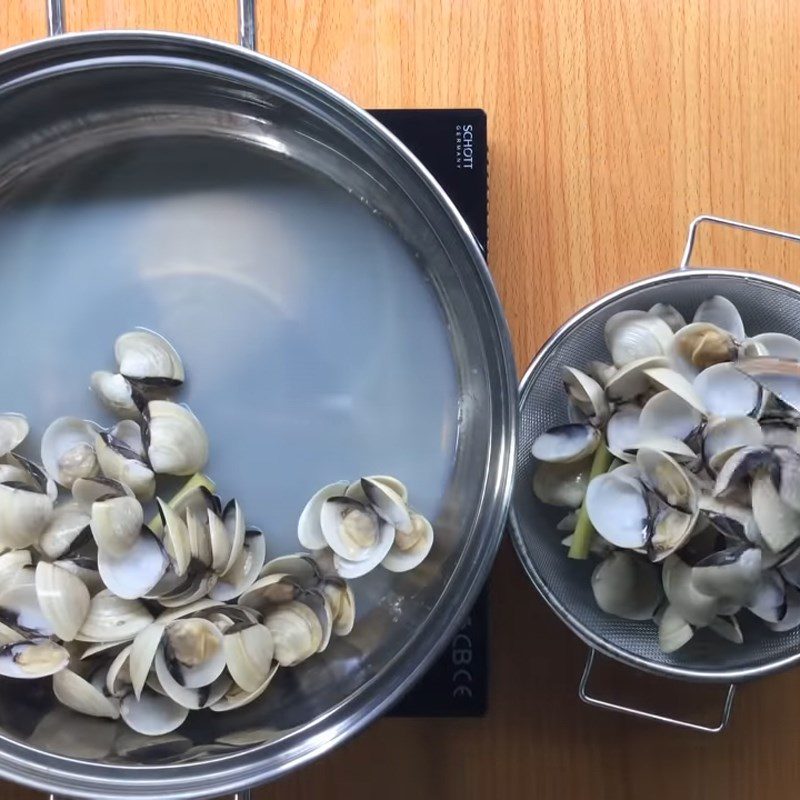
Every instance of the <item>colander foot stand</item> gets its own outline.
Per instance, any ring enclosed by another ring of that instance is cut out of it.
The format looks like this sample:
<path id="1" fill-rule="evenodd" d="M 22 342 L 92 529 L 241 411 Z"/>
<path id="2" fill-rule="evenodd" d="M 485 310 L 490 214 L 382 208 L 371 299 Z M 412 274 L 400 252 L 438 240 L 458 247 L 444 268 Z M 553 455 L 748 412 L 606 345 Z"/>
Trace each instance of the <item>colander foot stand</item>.
<path id="1" fill-rule="evenodd" d="M 619 704 L 615 702 L 597 697 L 589 693 L 588 685 L 596 654 L 594 649 L 590 648 L 580 682 L 578 693 L 580 700 L 589 705 L 629 715 L 699 732 L 714 734 L 723 731 L 727 726 L 730 719 L 736 688 L 735 684 L 729 684 L 723 707 L 720 721 L 715 725 L 705 725 Z"/>

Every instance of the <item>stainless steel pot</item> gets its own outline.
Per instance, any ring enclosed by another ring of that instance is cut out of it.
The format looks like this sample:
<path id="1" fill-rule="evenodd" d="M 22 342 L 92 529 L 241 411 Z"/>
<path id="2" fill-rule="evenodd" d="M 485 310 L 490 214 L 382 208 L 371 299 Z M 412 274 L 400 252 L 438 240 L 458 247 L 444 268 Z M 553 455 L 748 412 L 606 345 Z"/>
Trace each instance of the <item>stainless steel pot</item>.
<path id="1" fill-rule="evenodd" d="M 0 291 L 4 332 L 11 340 L 4 376 L 4 405 L 26 408 L 38 430 L 57 405 L 88 416 L 82 383 L 73 393 L 71 377 L 97 364 L 122 326 L 150 323 L 174 340 L 194 370 L 188 398 L 220 445 L 211 471 L 269 533 L 269 557 L 298 549 L 291 520 L 316 485 L 364 470 L 401 472 L 421 510 L 435 517 L 438 544 L 420 569 L 394 578 L 373 573 L 357 585 L 358 620 L 354 633 L 300 668 L 283 671 L 262 701 L 228 715 L 200 714 L 175 734 L 148 742 L 107 721 L 84 718 L 54 707 L 48 686 L 0 685 L 0 773 L 11 780 L 74 797 L 188 798 L 217 795 L 269 780 L 324 753 L 386 710 L 431 663 L 473 601 L 490 568 L 506 516 L 515 451 L 516 380 L 506 324 L 480 249 L 451 202 L 412 154 L 370 116 L 314 79 L 251 51 L 190 36 L 114 32 L 59 36 L 12 49 L 0 57 L 0 240 Z M 352 291 L 331 290 L 338 319 L 319 290 L 334 270 L 354 284 Z M 243 44 L 254 39 L 251 3 L 241 2 Z M 51 2 L 51 31 L 61 32 L 60 3 Z M 314 220 L 297 229 L 307 207 Z"/>

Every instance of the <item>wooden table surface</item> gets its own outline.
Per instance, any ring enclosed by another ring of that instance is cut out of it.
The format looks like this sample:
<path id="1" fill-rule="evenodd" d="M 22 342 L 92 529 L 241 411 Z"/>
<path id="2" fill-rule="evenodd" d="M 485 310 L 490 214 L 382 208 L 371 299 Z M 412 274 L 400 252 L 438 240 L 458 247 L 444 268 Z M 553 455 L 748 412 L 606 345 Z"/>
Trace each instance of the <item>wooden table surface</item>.
<path id="1" fill-rule="evenodd" d="M 258 0 L 258 49 L 305 70 L 367 107 L 481 106 L 488 112 L 491 156 L 491 267 L 510 322 L 520 371 L 554 327 L 587 301 L 625 282 L 676 265 L 690 218 L 706 211 L 800 232 L 800 82 L 800 4 L 793 0 L 584 0 Z M 765 798 L 794 793 L 800 785 L 800 671 L 767 679 L 739 691 L 729 731 L 719 737 L 691 734 L 589 708 L 575 696 L 585 650 L 534 594 L 506 542 L 493 573 L 491 708 L 486 719 L 458 721 L 383 720 L 314 765 L 254 794 L 258 798 L 280 800 L 324 797 L 375 798 L 596 798 Z M 141 27 L 184 31 L 233 40 L 236 34 L 235 0 L 66 0 L 68 30 Z M 698 253 L 702 263 L 749 267 L 791 278 L 800 275 L 800 248 L 737 234 L 703 235 Z M 711 719 L 719 712 L 719 692 L 649 682 L 616 666 L 602 684 L 607 691 L 648 697 L 660 707 L 691 706 Z M 44 0 L 1 0 L 0 45 L 10 45 L 44 35 Z M 0 798 L 33 798 L 35 794 L 4 784 Z"/>

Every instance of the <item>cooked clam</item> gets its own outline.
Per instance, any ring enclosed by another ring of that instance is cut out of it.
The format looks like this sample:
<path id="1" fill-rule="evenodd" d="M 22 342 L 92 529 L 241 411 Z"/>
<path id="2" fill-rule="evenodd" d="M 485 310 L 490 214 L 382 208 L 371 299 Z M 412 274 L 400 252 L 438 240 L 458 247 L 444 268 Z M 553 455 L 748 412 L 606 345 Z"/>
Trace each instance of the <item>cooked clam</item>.
<path id="1" fill-rule="evenodd" d="M 590 520 L 595 529 L 602 537 L 615 546 L 628 549 L 644 548 L 648 537 L 648 523 L 649 511 L 646 500 L 644 487 L 637 481 L 628 481 L 613 471 L 599 476 L 590 482 L 585 499 L 585 506 Z"/>
<path id="2" fill-rule="evenodd" d="M 73 641 L 87 617 L 90 605 L 90 595 L 86 586 L 80 578 L 62 567 L 40 561 L 35 569 L 35 586 L 38 603 L 42 613 L 47 620 L 54 634 L 64 641 Z"/>
<path id="3" fill-rule="evenodd" d="M 694 323 L 707 323 L 712 324 L 729 333 L 737 340 L 743 339 L 745 335 L 744 326 L 739 311 L 731 301 L 720 295 L 715 295 L 702 302 L 696 311 L 693 319 Z"/>
<path id="4" fill-rule="evenodd" d="M 123 419 L 138 419 L 140 415 L 140 404 L 144 400 L 138 400 L 137 394 L 126 377 L 121 374 L 101 370 L 92 373 L 90 380 L 90 387 L 103 404 L 117 416 Z"/>
<path id="5" fill-rule="evenodd" d="M 77 636 L 80 641 L 97 642 L 124 641 L 132 639 L 141 630 L 151 623 L 154 618 L 140 601 L 121 598 L 106 589 L 92 596 L 88 614 Z"/>
<path id="6" fill-rule="evenodd" d="M 656 568 L 639 556 L 624 551 L 614 551 L 598 565 L 592 575 L 591 584 L 595 599 L 599 607 L 604 611 L 624 618 L 638 620 L 651 619 L 662 598 L 661 584 Z"/>
<path id="7" fill-rule="evenodd" d="M 42 533 L 36 546 L 44 555 L 51 559 L 59 559 L 69 551 L 78 548 L 90 538 L 90 515 L 75 501 L 70 501 L 54 506 L 52 514 Z"/>
<path id="8" fill-rule="evenodd" d="M 381 562 L 383 567 L 391 572 L 405 572 L 415 568 L 427 557 L 431 550 L 434 539 L 434 529 L 430 522 L 420 514 L 412 513 L 410 517 L 410 529 L 406 531 L 396 530 L 393 545 Z"/>
<path id="9" fill-rule="evenodd" d="M 98 548 L 97 562 L 99 575 L 107 588 L 120 598 L 132 600 L 147 596 L 162 579 L 169 565 L 169 559 L 160 541 L 148 528 L 142 525 L 130 545 L 119 553 L 103 548 Z"/>
<path id="10" fill-rule="evenodd" d="M 123 557 L 134 545 L 140 534 L 143 524 L 143 509 L 138 500 L 132 497 L 122 496 L 97 500 L 92 504 L 91 513 L 90 529 L 99 550 L 117 557 Z"/>
<path id="11" fill-rule="evenodd" d="M 13 678 L 33 679 L 40 678 L 55 674 L 66 667 L 69 661 L 69 653 L 65 648 L 48 639 L 34 639 L 0 646 L 0 675 Z"/>
<path id="12" fill-rule="evenodd" d="M 156 484 L 154 471 L 145 461 L 143 456 L 129 446 L 132 442 L 121 439 L 108 432 L 100 432 L 95 435 L 94 446 L 98 463 L 104 476 L 129 487 L 140 502 L 148 502 L 153 499 Z M 136 425 L 135 421 L 130 423 Z"/>
<path id="13" fill-rule="evenodd" d="M 596 450 L 602 438 L 600 432 L 590 424 L 567 424 L 554 427 L 537 437 L 532 446 L 532 452 L 535 458 L 546 462 L 561 463 L 581 460 L 590 455 Z"/>
<path id="14" fill-rule="evenodd" d="M 14 450 L 24 441 L 28 434 L 29 430 L 29 425 L 24 415 L 7 411 L 6 413 L 0 413 L 0 457 L 4 456 Z"/>
<path id="15" fill-rule="evenodd" d="M 537 466 L 533 478 L 533 492 L 544 503 L 572 508 L 578 508 L 582 503 L 588 484 L 591 464 L 589 459 L 581 461 L 561 463 L 543 462 Z"/>
<path id="16" fill-rule="evenodd" d="M 185 379 L 183 364 L 176 350 L 164 337 L 150 330 L 140 328 L 117 337 L 114 348 L 119 371 L 123 376 L 146 386 L 158 388 L 179 386 Z"/>
<path id="17" fill-rule="evenodd" d="M 119 718 L 119 706 L 118 701 L 111 697 L 106 696 L 103 691 L 70 669 L 63 669 L 53 674 L 53 688 L 56 698 L 64 705 L 86 715 L 114 719 Z"/>
<path id="18" fill-rule="evenodd" d="M 274 656 L 279 665 L 286 667 L 296 665 L 307 659 L 317 651 L 322 641 L 324 633 L 318 615 L 303 602 L 293 600 L 278 606 L 264 614 L 264 624 L 271 632 L 274 643 Z"/>
<path id="19" fill-rule="evenodd" d="M 150 464 L 155 473 L 183 476 L 199 472 L 205 465 L 208 459 L 208 439 L 206 433 L 198 419 L 187 407 L 169 401 L 154 400 L 147 404 L 145 412 L 145 443 Z"/>
<path id="20" fill-rule="evenodd" d="M 610 317 L 605 326 L 605 339 L 614 364 L 618 367 L 622 367 L 641 358 L 664 355 L 673 337 L 673 333 L 669 325 L 662 319 L 656 315 L 636 310 L 619 312 Z"/>
<path id="21" fill-rule="evenodd" d="M 77 478 L 90 478 L 96 475 L 99 469 L 94 443 L 97 426 L 91 422 L 72 417 L 61 417 L 53 422 L 44 432 L 41 443 L 41 457 L 44 468 L 50 478 L 60 485 L 70 489 Z"/>
<path id="22" fill-rule="evenodd" d="M 50 520 L 53 512 L 53 501 L 48 495 L 38 492 L 23 484 L 12 483 L 8 484 L 0 484 L 0 546 L 8 548 L 23 548 L 36 543 Z"/>
<path id="23" fill-rule="evenodd" d="M 264 683 L 270 672 L 273 659 L 274 649 L 272 634 L 267 626 L 256 623 L 230 630 L 223 638 L 223 644 L 228 671 L 236 684 L 244 691 L 254 692 Z"/>
<path id="24" fill-rule="evenodd" d="M 168 733 L 176 729 L 186 720 L 189 710 L 175 702 L 169 697 L 160 695 L 146 688 L 139 698 L 130 694 L 123 698 L 120 705 L 120 714 L 125 723 L 136 732 L 149 736 L 157 736 Z"/>

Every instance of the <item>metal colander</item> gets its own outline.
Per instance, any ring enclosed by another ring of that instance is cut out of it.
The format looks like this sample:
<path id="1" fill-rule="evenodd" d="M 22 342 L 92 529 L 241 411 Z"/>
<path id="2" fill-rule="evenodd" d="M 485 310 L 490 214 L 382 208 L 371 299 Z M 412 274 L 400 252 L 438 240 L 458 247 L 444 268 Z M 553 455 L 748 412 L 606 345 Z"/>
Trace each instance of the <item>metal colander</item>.
<path id="1" fill-rule="evenodd" d="M 688 269 L 695 232 L 700 222 L 712 222 L 799 241 L 797 236 L 706 215 L 692 222 L 681 268 L 625 286 L 578 312 L 547 341 L 531 364 L 520 386 L 520 433 L 510 526 L 516 549 L 534 585 L 567 625 L 593 649 L 640 669 L 667 676 L 697 681 L 738 682 L 771 673 L 800 661 L 800 628 L 784 634 L 774 634 L 744 613 L 741 620 L 745 642 L 742 646 L 726 642 L 707 631 L 699 631 L 690 644 L 675 653 L 664 654 L 658 646 L 657 627 L 651 622 L 628 621 L 604 613 L 597 607 L 589 584 L 595 560 L 582 562 L 568 559 L 556 525 L 566 510 L 542 504 L 531 491 L 535 460 L 530 453 L 533 440 L 548 427 L 568 421 L 560 369 L 565 365 L 584 366 L 592 359 L 609 360 L 604 341 L 604 326 L 611 314 L 630 309 L 647 309 L 658 301 L 674 305 L 689 320 L 702 300 L 717 293 L 728 298 L 738 307 L 749 334 L 778 330 L 800 338 L 800 288 L 776 279 L 747 272 L 718 269 Z M 591 664 L 591 656 L 581 689 L 582 700 L 594 701 L 583 692 Z"/>

